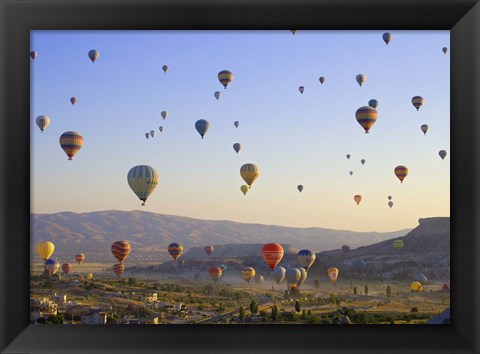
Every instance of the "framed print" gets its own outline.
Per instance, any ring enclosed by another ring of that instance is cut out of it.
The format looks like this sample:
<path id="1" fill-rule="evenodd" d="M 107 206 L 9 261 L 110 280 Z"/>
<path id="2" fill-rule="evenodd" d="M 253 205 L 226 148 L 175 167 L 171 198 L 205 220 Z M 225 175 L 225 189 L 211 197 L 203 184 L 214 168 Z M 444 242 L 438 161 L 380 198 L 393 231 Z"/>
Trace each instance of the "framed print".
<path id="1" fill-rule="evenodd" d="M 115 352 L 170 353 L 478 353 L 479 281 L 479 73 L 480 5 L 475 1 L 372 2 L 354 1 L 271 2 L 65 1 L 1 1 L 1 253 L 0 342 L 2 353 L 88 353 Z"/>

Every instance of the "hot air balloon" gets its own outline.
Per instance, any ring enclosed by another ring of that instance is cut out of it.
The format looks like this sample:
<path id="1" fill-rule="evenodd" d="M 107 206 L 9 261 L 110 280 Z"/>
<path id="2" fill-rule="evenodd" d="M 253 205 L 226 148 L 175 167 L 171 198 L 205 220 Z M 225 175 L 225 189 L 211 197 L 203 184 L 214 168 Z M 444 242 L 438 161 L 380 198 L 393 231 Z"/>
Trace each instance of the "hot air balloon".
<path id="1" fill-rule="evenodd" d="M 88 273 L 86 276 L 87 281 L 88 280 L 92 280 L 93 278 L 93 274 L 92 273 Z"/>
<path id="2" fill-rule="evenodd" d="M 80 266 L 85 259 L 85 254 L 81 253 L 75 255 L 75 259 L 78 264 L 79 264 Z"/>
<path id="3" fill-rule="evenodd" d="M 247 163 L 242 166 L 240 170 L 240 174 L 243 179 L 250 188 L 259 175 L 259 169 L 256 165 L 251 163 Z"/>
<path id="4" fill-rule="evenodd" d="M 208 256 L 212 254 L 214 250 L 214 247 L 211 245 L 207 245 L 207 247 L 206 245 L 204 249 L 205 251 L 205 252 Z"/>
<path id="5" fill-rule="evenodd" d="M 40 256 L 43 260 L 46 260 L 50 258 L 53 253 L 55 248 L 54 244 L 48 241 L 42 241 L 37 244 L 37 251 Z"/>
<path id="6" fill-rule="evenodd" d="M 163 73 L 167 73 L 168 69 L 169 69 L 167 65 L 163 65 L 162 68 L 162 70 L 165 72 Z"/>
<path id="7" fill-rule="evenodd" d="M 226 272 L 227 270 L 227 266 L 223 264 L 218 267 L 222 270 L 222 274 Z"/>
<path id="8" fill-rule="evenodd" d="M 396 167 L 395 166 L 394 172 L 397 177 L 400 181 L 402 184 L 403 182 L 403 181 L 408 174 L 409 171 L 407 167 L 401 165 Z"/>
<path id="9" fill-rule="evenodd" d="M 222 277 L 222 273 L 223 273 L 221 268 L 217 267 L 211 267 L 209 270 L 209 274 L 210 278 L 215 282 L 213 283 L 217 283 L 218 280 Z"/>
<path id="10" fill-rule="evenodd" d="M 71 96 L 70 101 L 72 105 L 72 106 L 76 104 L 77 100 L 77 98 L 76 97 L 72 97 Z"/>
<path id="11" fill-rule="evenodd" d="M 300 86 L 299 89 L 299 91 L 302 95 L 304 92 L 304 86 Z"/>
<path id="12" fill-rule="evenodd" d="M 352 268 L 355 272 L 360 273 L 361 273 L 365 270 L 366 266 L 366 262 L 362 259 L 358 258 L 352 262 Z"/>
<path id="13" fill-rule="evenodd" d="M 70 263 L 63 263 L 62 266 L 62 270 L 64 274 L 69 274 L 71 271 L 73 267 L 72 266 Z"/>
<path id="14" fill-rule="evenodd" d="M 261 275 L 255 278 L 255 284 L 259 285 L 263 285 L 264 283 L 264 279 L 263 275 Z"/>
<path id="15" fill-rule="evenodd" d="M 55 274 L 58 270 L 60 268 L 60 264 L 55 260 L 51 259 L 47 259 L 44 264 L 45 268 L 52 274 Z"/>
<path id="16" fill-rule="evenodd" d="M 129 185 L 132 190 L 143 203 L 141 204 L 144 206 L 148 197 L 152 194 L 156 187 L 159 181 L 159 177 L 158 173 L 156 169 L 150 166 L 146 165 L 138 165 L 131 168 L 127 175 L 127 180 Z"/>
<path id="17" fill-rule="evenodd" d="M 112 244 L 111 249 L 112 253 L 119 263 L 124 263 L 122 262 L 126 259 L 130 252 L 131 248 L 129 242 L 125 241 L 117 241 Z"/>
<path id="18" fill-rule="evenodd" d="M 168 252 L 171 257 L 175 260 L 183 253 L 183 247 L 181 244 L 177 243 L 170 243 L 168 247 Z"/>
<path id="19" fill-rule="evenodd" d="M 360 195 L 355 195 L 354 197 L 354 201 L 358 204 L 356 205 L 359 205 L 362 199 L 362 196 Z"/>
<path id="20" fill-rule="evenodd" d="M 214 94 L 214 96 L 218 101 L 219 99 L 221 95 L 222 94 L 218 91 L 217 90 Z"/>
<path id="21" fill-rule="evenodd" d="M 300 279 L 302 275 L 300 269 L 296 268 L 287 268 L 285 272 L 285 278 L 287 282 L 290 287 L 296 287 L 298 282 Z"/>
<path id="22" fill-rule="evenodd" d="M 353 175 L 353 171 L 351 171 L 348 173 L 352 176 Z"/>
<path id="23" fill-rule="evenodd" d="M 386 32 L 386 33 L 383 34 L 382 37 L 386 44 L 387 46 L 390 43 L 393 37 L 391 33 Z"/>
<path id="24" fill-rule="evenodd" d="M 389 200 L 388 205 L 391 209 L 394 204 L 392 201 L 391 201 L 390 202 Z"/>
<path id="25" fill-rule="evenodd" d="M 350 159 L 351 155 L 349 154 L 347 154 L 346 157 L 348 159 Z"/>
<path id="26" fill-rule="evenodd" d="M 35 60 L 38 55 L 39 54 L 35 51 L 31 51 L 30 54 L 30 58 L 31 56 L 32 60 Z"/>
<path id="27" fill-rule="evenodd" d="M 98 59 L 100 54 L 99 55 L 99 51 L 95 50 L 91 50 L 88 52 L 88 56 L 92 62 L 93 63 Z"/>
<path id="28" fill-rule="evenodd" d="M 327 273 L 329 277 L 332 284 L 335 285 L 338 277 L 339 271 L 337 268 L 333 267 L 329 268 L 328 267 Z"/>
<path id="29" fill-rule="evenodd" d="M 292 34 L 295 35 L 296 31 L 297 30 L 291 30 Z"/>
<path id="30" fill-rule="evenodd" d="M 392 199 L 392 196 L 389 196 L 387 197 L 389 201 L 390 200 Z"/>
<path id="31" fill-rule="evenodd" d="M 442 50 L 444 54 L 447 54 L 448 50 L 448 48 L 447 47 L 443 47 Z"/>
<path id="32" fill-rule="evenodd" d="M 423 287 L 421 283 L 417 281 L 413 281 L 415 282 L 412 282 L 410 287 L 412 292 L 420 292 L 424 291 Z"/>
<path id="33" fill-rule="evenodd" d="M 364 165 L 366 161 L 365 159 L 362 159 L 361 162 L 362 165 Z"/>
<path id="34" fill-rule="evenodd" d="M 300 193 L 302 192 L 304 187 L 302 186 L 304 185 L 299 185 L 298 184 L 297 189 Z"/>
<path id="35" fill-rule="evenodd" d="M 227 85 L 229 85 L 233 79 L 233 73 L 227 70 L 223 70 L 218 73 L 218 79 L 225 89 L 227 88 Z"/>
<path id="36" fill-rule="evenodd" d="M 204 137 L 204 136 L 209 129 L 210 125 L 210 124 L 207 120 L 201 119 L 195 123 L 195 127 L 197 131 L 201 136 L 202 140 Z"/>
<path id="37" fill-rule="evenodd" d="M 163 132 L 163 126 L 160 126 L 159 129 L 160 132 Z"/>
<path id="38" fill-rule="evenodd" d="M 319 78 L 320 83 L 323 85 L 323 84 L 326 80 L 326 78 L 322 76 L 322 77 Z"/>
<path id="39" fill-rule="evenodd" d="M 59 140 L 61 147 L 68 156 L 68 160 L 72 160 L 73 158 L 83 145 L 83 141 L 84 141 L 83 137 L 80 133 L 72 131 L 67 131 L 61 135 Z"/>
<path id="40" fill-rule="evenodd" d="M 421 124 L 421 130 L 424 134 L 425 136 L 427 132 L 429 128 L 429 126 L 427 124 L 423 124 L 422 126 Z"/>
<path id="41" fill-rule="evenodd" d="M 155 135 L 155 131 L 153 130 L 150 131 L 150 136 L 153 138 Z"/>
<path id="42" fill-rule="evenodd" d="M 419 110 L 424 103 L 424 98 L 420 96 L 414 96 L 411 101 L 412 101 L 413 106 L 419 111 Z"/>
<path id="43" fill-rule="evenodd" d="M 356 80 L 360 87 L 365 83 L 367 78 L 366 75 L 362 74 L 358 74 L 356 77 Z"/>
<path id="44" fill-rule="evenodd" d="M 342 252 L 346 254 L 347 253 L 349 252 L 350 248 L 348 245 L 343 245 L 341 248 Z"/>
<path id="45" fill-rule="evenodd" d="M 235 121 L 234 124 L 234 125 L 237 129 L 239 125 L 239 121 Z"/>
<path id="46" fill-rule="evenodd" d="M 444 150 L 440 150 L 438 154 L 439 154 L 439 155 L 442 159 L 443 161 L 446 156 L 447 156 L 447 152 Z"/>
<path id="47" fill-rule="evenodd" d="M 308 270 L 315 261 L 316 257 L 315 253 L 313 251 L 304 249 L 305 250 L 300 250 L 297 254 L 297 260 L 300 265 L 306 270 Z"/>
<path id="48" fill-rule="evenodd" d="M 246 195 L 247 191 L 248 193 L 249 187 L 246 185 L 242 185 L 240 188 L 244 195 Z"/>
<path id="49" fill-rule="evenodd" d="M 150 135 L 148 132 L 146 133 L 145 134 L 146 139 L 149 139 Z"/>
<path id="50" fill-rule="evenodd" d="M 297 268 L 300 272 L 301 276 L 296 285 L 298 286 L 296 287 L 301 287 L 301 286 L 305 281 L 307 277 L 307 271 L 303 268 Z"/>
<path id="51" fill-rule="evenodd" d="M 162 110 L 161 115 L 164 120 L 167 118 L 168 114 L 168 112 L 167 111 L 163 111 Z"/>
<path id="52" fill-rule="evenodd" d="M 404 241 L 398 239 L 393 242 L 393 247 L 398 250 L 402 249 L 404 246 Z"/>
<path id="53" fill-rule="evenodd" d="M 272 276 L 276 283 L 279 284 L 284 280 L 285 276 L 285 272 L 286 272 L 285 268 L 284 268 L 280 266 L 276 266 L 274 269 Z"/>
<path id="54" fill-rule="evenodd" d="M 365 106 L 361 107 L 357 110 L 355 115 L 358 123 L 364 128 L 365 132 L 365 133 L 369 133 L 369 131 L 375 123 L 378 117 L 378 115 L 377 111 L 373 108 L 369 106 Z"/>
<path id="55" fill-rule="evenodd" d="M 50 124 L 50 120 L 48 116 L 44 115 L 41 115 L 36 118 L 36 124 L 40 129 L 42 133 Z"/>
<path id="56" fill-rule="evenodd" d="M 379 103 L 378 100 L 374 99 L 370 99 L 372 100 L 369 100 L 368 105 L 371 107 L 375 109 L 377 108 Z"/>
<path id="57" fill-rule="evenodd" d="M 262 248 L 262 256 L 264 260 L 270 268 L 272 270 L 273 270 L 283 257 L 284 253 L 284 249 L 283 248 L 280 244 L 276 243 L 266 243 Z"/>
<path id="58" fill-rule="evenodd" d="M 244 280 L 248 283 L 255 277 L 255 269 L 251 267 L 246 267 L 242 269 L 242 276 Z"/>
<path id="59" fill-rule="evenodd" d="M 425 283 L 429 280 L 428 279 L 424 274 L 417 274 L 416 276 L 415 274 L 414 280 L 418 282 Z"/>
<path id="60" fill-rule="evenodd" d="M 233 148 L 236 152 L 238 155 L 238 151 L 239 152 L 241 148 L 241 144 L 239 143 L 235 143 L 234 145 L 233 143 Z"/>
<path id="61" fill-rule="evenodd" d="M 113 266 L 113 270 L 115 274 L 119 277 L 120 276 L 124 273 L 125 267 L 123 263 L 118 263 Z"/>

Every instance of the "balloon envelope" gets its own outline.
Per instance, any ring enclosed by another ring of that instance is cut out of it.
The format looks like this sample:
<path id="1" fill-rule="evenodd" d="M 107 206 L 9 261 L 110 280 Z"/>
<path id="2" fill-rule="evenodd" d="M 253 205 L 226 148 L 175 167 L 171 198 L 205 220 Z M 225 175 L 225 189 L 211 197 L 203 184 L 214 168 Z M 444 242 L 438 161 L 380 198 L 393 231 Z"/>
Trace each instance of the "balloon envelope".
<path id="1" fill-rule="evenodd" d="M 313 251 L 304 249 L 305 250 L 300 250 L 297 254 L 297 260 L 300 265 L 306 270 L 308 270 L 315 261 L 316 257 L 315 253 Z"/>
<path id="2" fill-rule="evenodd" d="M 158 184 L 159 180 L 159 176 L 157 170 L 153 167 L 146 165 L 138 165 L 130 169 L 127 175 L 127 180 L 130 187 L 139 199 L 143 202 L 142 205 L 144 205 L 148 198 L 153 192 Z"/>
<path id="3" fill-rule="evenodd" d="M 366 161 L 365 159 L 362 159 L 361 162 L 362 165 L 364 165 Z"/>
<path id="4" fill-rule="evenodd" d="M 303 94 L 304 90 L 304 86 L 300 86 L 299 89 L 300 93 Z"/>
<path id="5" fill-rule="evenodd" d="M 304 187 L 302 186 L 304 185 L 299 185 L 298 184 L 297 189 L 300 193 L 302 192 Z"/>
<path id="6" fill-rule="evenodd" d="M 303 268 L 297 268 L 300 272 L 300 278 L 297 283 L 297 287 L 300 287 L 305 281 L 307 277 L 307 271 Z"/>
<path id="7" fill-rule="evenodd" d="M 234 124 L 234 125 L 237 129 L 239 125 L 239 121 L 235 121 Z"/>
<path id="8" fill-rule="evenodd" d="M 393 247 L 398 250 L 402 249 L 404 246 L 404 241 L 402 240 L 395 240 L 393 243 Z"/>
<path id="9" fill-rule="evenodd" d="M 285 268 L 280 266 L 276 266 L 274 269 L 272 276 L 276 283 L 279 284 L 284 280 L 285 276 L 286 269 Z"/>
<path id="10" fill-rule="evenodd" d="M 377 111 L 373 108 L 369 106 L 365 106 L 358 108 L 355 114 L 355 116 L 357 121 L 362 127 L 365 131 L 365 133 L 369 133 L 369 131 L 375 123 L 378 117 L 378 115 Z"/>
<path id="11" fill-rule="evenodd" d="M 254 278 L 255 274 L 255 269 L 251 267 L 246 267 L 242 269 L 242 276 L 244 280 L 248 283 Z"/>
<path id="12" fill-rule="evenodd" d="M 425 136 L 427 132 L 429 128 L 429 126 L 427 124 L 423 124 L 422 126 L 421 124 L 421 130 L 424 134 Z"/>
<path id="13" fill-rule="evenodd" d="M 327 272 L 328 275 L 332 284 L 335 285 L 338 277 L 339 271 L 337 268 L 333 267 L 332 267 L 328 269 Z"/>
<path id="14" fill-rule="evenodd" d="M 36 118 L 36 123 L 42 132 L 50 125 L 50 119 L 48 116 L 44 115 L 41 115 Z"/>
<path id="15" fill-rule="evenodd" d="M 428 279 L 424 274 L 417 274 L 416 276 L 415 274 L 414 280 L 418 282 L 425 283 L 429 280 Z"/>
<path id="16" fill-rule="evenodd" d="M 64 274 L 69 274 L 71 271 L 73 267 L 72 266 L 70 263 L 63 263 L 62 266 L 62 270 Z"/>
<path id="17" fill-rule="evenodd" d="M 259 169 L 255 164 L 251 163 L 247 163 L 242 166 L 240 170 L 240 174 L 241 176 L 249 187 L 251 187 L 251 186 L 258 177 L 260 173 L 259 174 Z"/>
<path id="18" fill-rule="evenodd" d="M 75 255 L 75 259 L 78 264 L 79 264 L 80 266 L 85 259 L 85 254 L 81 253 Z"/>
<path id="19" fill-rule="evenodd" d="M 60 264 L 55 260 L 51 259 L 47 259 L 44 264 L 45 268 L 53 274 L 55 274 L 58 270 L 60 268 Z"/>
<path id="20" fill-rule="evenodd" d="M 413 106 L 417 109 L 417 111 L 423 106 L 424 102 L 424 98 L 420 96 L 414 96 L 411 101 L 412 101 Z"/>
<path id="21" fill-rule="evenodd" d="M 369 99 L 368 105 L 373 108 L 376 109 L 378 106 L 379 102 L 375 99 L 371 99 L 370 101 Z"/>
<path id="22" fill-rule="evenodd" d="M 53 253 L 55 248 L 54 244 L 48 241 L 42 241 L 37 244 L 37 251 L 40 256 L 43 260 L 46 260 L 50 258 Z"/>
<path id="23" fill-rule="evenodd" d="M 238 155 L 238 151 L 239 152 L 241 148 L 241 144 L 239 143 L 235 143 L 234 145 L 233 143 L 233 148 Z"/>
<path id="24" fill-rule="evenodd" d="M 59 142 L 62 148 L 68 157 L 71 161 L 78 151 L 82 148 L 84 139 L 80 133 L 72 131 L 68 131 L 63 133 L 60 137 Z"/>
<path id="25" fill-rule="evenodd" d="M 283 257 L 284 253 L 284 249 L 283 248 L 280 244 L 276 243 L 266 243 L 262 248 L 262 256 L 264 260 L 270 268 L 272 270 L 273 270 Z"/>
<path id="26" fill-rule="evenodd" d="M 77 101 L 76 97 L 71 97 L 70 100 L 71 104 L 74 105 L 75 105 Z"/>
<path id="27" fill-rule="evenodd" d="M 444 150 L 440 150 L 439 153 L 438 153 L 442 160 L 445 160 L 443 159 L 447 156 L 447 152 Z"/>
<path id="28" fill-rule="evenodd" d="M 218 101 L 219 99 L 221 95 L 222 94 L 218 91 L 217 90 L 214 94 L 214 96 Z"/>
<path id="29" fill-rule="evenodd" d="M 302 273 L 301 273 L 300 269 L 296 268 L 287 268 L 285 272 L 285 278 L 289 286 L 293 287 L 296 286 L 301 277 Z"/>
<path id="30" fill-rule="evenodd" d="M 390 202 L 389 200 L 388 205 L 391 209 L 392 208 L 394 204 L 391 200 Z"/>
<path id="31" fill-rule="evenodd" d="M 447 47 L 443 47 L 442 50 L 444 54 L 447 54 L 448 50 L 448 48 Z"/>
<path id="32" fill-rule="evenodd" d="M 31 51 L 30 54 L 30 56 L 34 61 L 38 55 L 39 54 L 35 51 Z"/>
<path id="33" fill-rule="evenodd" d="M 354 201 L 358 204 L 356 205 L 359 205 L 362 199 L 362 196 L 360 195 L 355 195 L 354 197 Z"/>
<path id="34" fill-rule="evenodd" d="M 346 157 L 348 159 L 350 159 L 351 155 L 349 154 L 347 154 Z"/>
<path id="35" fill-rule="evenodd" d="M 211 245 L 207 245 L 207 247 L 206 245 L 204 249 L 205 251 L 205 252 L 208 256 L 212 254 L 214 250 L 214 247 Z"/>
<path id="36" fill-rule="evenodd" d="M 244 195 L 246 195 L 247 191 L 248 193 L 249 187 L 246 185 L 242 185 L 240 188 Z"/>
<path id="37" fill-rule="evenodd" d="M 407 167 L 402 165 L 400 165 L 396 167 L 395 166 L 394 173 L 400 181 L 402 184 L 403 182 L 403 181 L 406 177 L 407 176 L 409 171 Z"/>
<path id="38" fill-rule="evenodd" d="M 116 275 L 119 276 L 123 274 L 125 269 L 125 267 L 123 263 L 118 263 L 113 266 L 113 270 Z"/>
<path id="39" fill-rule="evenodd" d="M 171 257 L 175 260 L 183 253 L 183 247 L 181 244 L 177 243 L 171 243 L 168 247 L 168 252 Z"/>
<path id="40" fill-rule="evenodd" d="M 166 74 L 168 70 L 168 66 L 167 65 L 163 65 L 162 68 L 162 69 Z"/>
<path id="41" fill-rule="evenodd" d="M 165 120 L 168 116 L 168 112 L 166 111 L 162 111 L 161 114 L 162 118 Z"/>
<path id="42" fill-rule="evenodd" d="M 218 79 L 220 82 L 224 87 L 226 89 L 233 79 L 233 73 L 227 70 L 223 70 L 218 73 Z"/>
<path id="43" fill-rule="evenodd" d="M 326 78 L 322 76 L 322 77 L 319 78 L 320 83 L 323 85 L 323 84 L 326 80 Z"/>
<path id="44" fill-rule="evenodd" d="M 383 34 L 382 37 L 386 44 L 387 46 L 390 43 L 393 38 L 392 34 L 387 32 Z"/>
<path id="45" fill-rule="evenodd" d="M 216 283 L 222 276 L 223 273 L 221 268 L 217 267 L 211 267 L 209 270 L 209 275 L 212 280 Z"/>
<path id="46" fill-rule="evenodd" d="M 204 136 L 209 129 L 210 125 L 210 124 L 207 120 L 201 119 L 195 123 L 195 127 L 197 131 L 201 136 L 202 140 L 204 137 Z"/>
<path id="47" fill-rule="evenodd" d="M 123 262 L 127 257 L 131 251 L 131 247 L 128 241 L 117 241 L 112 244 L 111 249 L 112 253 L 119 263 L 123 263 Z"/>
<path id="48" fill-rule="evenodd" d="M 415 282 L 412 282 L 410 287 L 411 291 L 415 292 L 419 292 L 424 291 L 423 287 L 421 283 L 417 281 L 413 281 Z"/>
<path id="49" fill-rule="evenodd" d="M 367 78 L 366 79 L 366 75 L 362 74 L 358 74 L 356 77 L 356 80 L 359 85 L 360 86 L 361 86 L 365 83 Z"/>
<path id="50" fill-rule="evenodd" d="M 93 49 L 88 52 L 88 56 L 92 62 L 93 63 L 99 58 L 99 54 L 100 55 L 98 50 L 93 50 Z"/>

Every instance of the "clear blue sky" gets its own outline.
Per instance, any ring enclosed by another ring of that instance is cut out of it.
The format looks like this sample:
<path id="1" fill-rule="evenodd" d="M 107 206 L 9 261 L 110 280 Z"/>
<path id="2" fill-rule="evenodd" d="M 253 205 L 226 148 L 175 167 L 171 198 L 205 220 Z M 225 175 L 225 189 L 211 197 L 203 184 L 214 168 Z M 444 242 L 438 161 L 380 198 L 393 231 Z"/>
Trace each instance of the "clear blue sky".
<path id="1" fill-rule="evenodd" d="M 199 218 L 306 227 L 315 226 L 364 231 L 383 231 L 415 226 L 419 217 L 450 216 L 450 155 L 443 161 L 437 156 L 440 149 L 450 150 L 450 57 L 442 53 L 442 47 L 449 46 L 449 31 L 391 31 L 394 39 L 387 47 L 381 38 L 384 31 L 297 31 L 296 35 L 282 31 L 33 31 L 31 49 L 38 52 L 37 60 L 31 61 L 32 213 L 48 213 L 66 211 L 84 212 L 100 210 L 140 210 Z M 159 171 L 160 184 L 143 207 L 127 184 L 127 171 L 138 163 L 152 165 Z M 355 118 L 355 111 L 373 98 L 377 99 L 379 117 L 370 134 L 365 134 Z M 84 146 L 71 162 L 59 146 L 59 136 L 66 130 L 80 131 L 84 137 Z M 239 174 L 240 165 L 249 162 L 258 164 L 261 174 L 247 195 L 243 196 L 238 187 L 244 183 Z M 234 80 L 225 91 L 217 79 L 217 73 L 224 69 L 234 72 Z M 202 141 L 195 129 L 194 122 L 206 118 L 212 126 Z M 411 172 L 402 185 L 394 176 L 393 168 L 401 164 L 408 166 Z M 37 115 L 49 115 L 51 124 L 42 135 L 34 123 Z M 410 102 L 414 95 L 424 96 L 425 103 L 418 113 Z M 101 52 L 98 61 L 93 65 L 86 54 L 92 48 Z M 359 72 L 367 75 L 367 82 L 360 88 L 354 79 Z M 355 193 L 364 196 L 359 207 L 352 201 Z M 156 129 L 156 138 L 146 140 L 144 133 Z M 231 146 L 237 141 L 243 145 L 238 156 Z M 424 122 L 431 128 L 425 137 L 419 128 Z M 387 208 L 387 195 L 393 195 L 394 208 Z M 165 122 L 159 114 L 164 110 L 170 114 Z M 299 183 L 305 185 L 302 195 L 295 189 Z M 73 108 L 69 101 L 72 95 L 79 100 Z M 322 87 L 318 81 L 321 75 L 328 79 Z M 218 102 L 212 94 L 219 90 L 222 95 Z M 170 66 L 167 75 L 162 70 L 163 64 Z M 241 123 L 237 130 L 232 124 L 237 120 Z M 302 96 L 297 89 L 306 86 Z M 363 167 L 360 162 L 363 157 L 367 162 Z"/>

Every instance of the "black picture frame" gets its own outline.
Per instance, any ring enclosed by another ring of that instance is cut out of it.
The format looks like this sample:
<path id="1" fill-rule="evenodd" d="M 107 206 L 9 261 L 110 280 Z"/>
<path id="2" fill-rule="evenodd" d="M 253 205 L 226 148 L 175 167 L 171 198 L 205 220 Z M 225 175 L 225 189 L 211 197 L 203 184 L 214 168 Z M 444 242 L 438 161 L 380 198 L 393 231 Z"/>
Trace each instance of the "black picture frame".
<path id="1" fill-rule="evenodd" d="M 264 1 L 116 0 L 91 1 L 67 0 L 0 0 L 1 51 L 0 190 L 0 238 L 0 350 L 4 353 L 338 353 L 479 353 L 480 294 L 479 289 L 479 196 L 480 76 L 480 3 L 471 0 L 391 1 L 363 0 L 312 1 L 306 0 Z M 367 29 L 404 30 L 442 29 L 451 31 L 451 252 L 452 316 L 450 325 L 434 326 L 265 326 L 260 325 L 212 326 L 53 326 L 29 325 L 30 203 L 30 97 L 29 72 L 30 30 L 41 29 L 212 29 L 292 29 L 358 30 Z"/>

